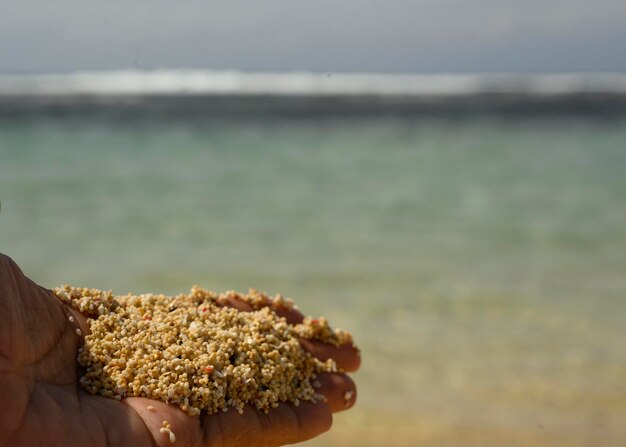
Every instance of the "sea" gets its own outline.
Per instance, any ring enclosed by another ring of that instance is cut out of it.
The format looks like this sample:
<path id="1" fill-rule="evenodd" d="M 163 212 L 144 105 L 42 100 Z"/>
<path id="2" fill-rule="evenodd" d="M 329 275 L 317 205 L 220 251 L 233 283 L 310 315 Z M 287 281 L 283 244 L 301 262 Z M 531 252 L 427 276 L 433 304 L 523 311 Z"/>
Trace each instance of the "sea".
<path id="1" fill-rule="evenodd" d="M 334 428 L 306 446 L 626 446 L 626 74 L 505 75 L 391 75 L 312 73 L 256 73 L 158 70 L 0 76 L 0 251 L 13 257 L 31 279 L 50 288 L 63 283 L 129 292 L 185 293 L 194 284 L 219 291 L 256 289 L 292 297 L 306 314 L 328 317 L 332 325 L 351 331 L 362 350 L 363 368 L 353 376 L 358 388 L 358 403 L 352 410 L 335 415 Z"/>

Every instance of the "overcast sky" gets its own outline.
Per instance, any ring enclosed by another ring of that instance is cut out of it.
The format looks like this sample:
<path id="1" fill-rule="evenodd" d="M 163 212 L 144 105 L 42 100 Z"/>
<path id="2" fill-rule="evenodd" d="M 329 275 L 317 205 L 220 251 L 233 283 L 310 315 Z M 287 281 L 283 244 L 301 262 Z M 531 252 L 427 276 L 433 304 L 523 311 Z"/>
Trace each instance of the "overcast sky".
<path id="1" fill-rule="evenodd" d="M 626 0 L 382 0 L 370 1 L 348 0 L 257 0 L 193 1 L 129 0 L 125 1 L 57 0 L 52 1 L 0 0 L 0 73 L 43 72 L 66 72 L 80 70 L 139 68 L 199 68 L 274 71 L 306 70 L 324 72 L 525 72 L 597 71 L 626 71 Z"/>

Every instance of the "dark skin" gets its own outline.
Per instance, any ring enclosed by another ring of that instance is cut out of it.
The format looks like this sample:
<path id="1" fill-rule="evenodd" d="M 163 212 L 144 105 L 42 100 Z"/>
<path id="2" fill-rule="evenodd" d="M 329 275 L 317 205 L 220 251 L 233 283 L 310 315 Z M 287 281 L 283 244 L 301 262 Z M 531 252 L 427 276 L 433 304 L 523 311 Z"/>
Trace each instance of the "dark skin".
<path id="1" fill-rule="evenodd" d="M 176 407 L 152 399 L 131 397 L 119 401 L 86 393 L 78 385 L 77 351 L 82 339 L 75 331 L 78 326 L 84 335 L 88 331 L 85 317 L 59 301 L 51 292 L 28 279 L 10 258 L 0 253 L 0 400 L 0 446 L 87 446 L 91 447 L 120 446 L 171 446 L 167 436 L 158 432 L 164 419 L 169 421 L 176 436 L 176 447 L 270 447 L 300 442 L 314 437 L 328 430 L 332 423 L 332 413 L 350 408 L 354 403 L 357 391 L 353 382 L 346 374 L 322 374 L 317 377 L 322 386 L 319 390 L 327 399 L 326 403 L 301 403 L 298 407 L 284 403 L 267 414 L 247 406 L 241 415 L 232 410 L 211 415 L 189 416 Z M 360 363 L 359 353 L 353 346 L 334 347 L 317 342 L 303 342 L 302 346 L 320 359 L 334 358 L 340 368 L 348 372 L 356 371 Z M 301 321 L 303 317 L 297 310 L 282 312 L 291 324 Z M 244 302 L 231 301 L 229 305 L 243 311 L 250 310 Z M 346 391 L 354 391 L 351 400 L 345 402 Z M 154 411 L 147 411 L 147 405 L 153 405 Z M 75 323 L 69 323 L 69 316 L 74 316 Z"/>

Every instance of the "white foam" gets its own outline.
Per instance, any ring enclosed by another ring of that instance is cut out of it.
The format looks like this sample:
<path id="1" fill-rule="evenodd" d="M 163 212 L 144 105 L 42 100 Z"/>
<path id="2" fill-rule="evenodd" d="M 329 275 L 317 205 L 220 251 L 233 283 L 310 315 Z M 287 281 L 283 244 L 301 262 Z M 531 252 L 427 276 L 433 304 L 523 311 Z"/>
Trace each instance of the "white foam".
<path id="1" fill-rule="evenodd" d="M 431 75 L 389 74 L 326 74 L 301 72 L 283 73 L 256 73 L 233 71 L 173 70 L 157 70 L 149 71 L 127 70 L 123 71 L 82 72 L 66 74 L 0 75 L 0 95 L 196 95 L 200 94 L 283 95 L 321 96 L 326 95 L 406 95 L 429 96 L 461 96 L 485 93 L 518 93 L 532 95 L 556 95 L 582 93 L 626 93 L 626 74 L 544 74 L 528 75 L 506 74 Z"/>

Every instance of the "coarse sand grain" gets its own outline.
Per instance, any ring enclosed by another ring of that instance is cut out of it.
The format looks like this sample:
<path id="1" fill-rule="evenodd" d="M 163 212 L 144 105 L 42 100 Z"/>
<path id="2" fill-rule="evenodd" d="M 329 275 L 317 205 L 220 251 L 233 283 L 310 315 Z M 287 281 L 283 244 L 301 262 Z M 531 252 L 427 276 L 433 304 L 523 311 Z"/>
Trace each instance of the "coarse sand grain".
<path id="1" fill-rule="evenodd" d="M 350 334 L 341 330 L 332 330 L 326 320 L 306 318 L 300 324 L 290 324 L 276 311 L 293 309 L 293 301 L 278 295 L 273 298 L 252 289 L 247 295 L 233 292 L 218 294 L 194 286 L 189 294 L 170 296 L 151 294 L 114 296 L 111 292 L 65 285 L 54 290 L 56 297 L 86 315 L 89 331 L 78 354 L 78 363 L 85 369 L 79 383 L 87 392 L 117 399 L 133 396 L 146 397 L 177 405 L 190 415 L 227 411 L 231 406 L 241 413 L 246 403 L 266 412 L 281 402 L 321 401 L 325 399 L 312 386 L 318 372 L 337 372 L 337 366 L 332 359 L 322 362 L 301 347 L 299 339 L 316 340 L 338 346 L 353 342 Z M 237 299 L 247 304 L 251 311 L 241 311 L 227 305 Z M 170 440 L 175 438 L 169 429 Z"/>

